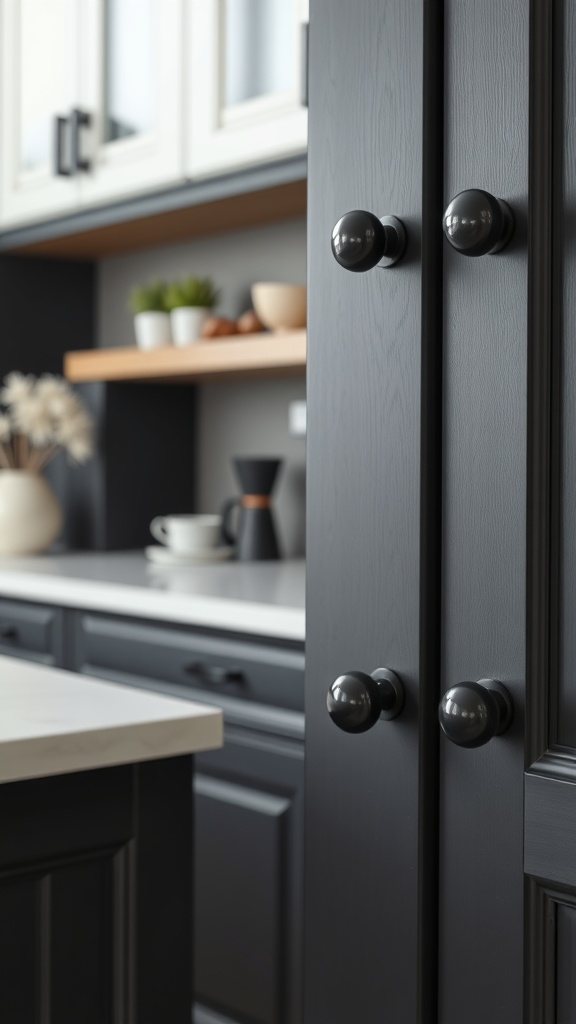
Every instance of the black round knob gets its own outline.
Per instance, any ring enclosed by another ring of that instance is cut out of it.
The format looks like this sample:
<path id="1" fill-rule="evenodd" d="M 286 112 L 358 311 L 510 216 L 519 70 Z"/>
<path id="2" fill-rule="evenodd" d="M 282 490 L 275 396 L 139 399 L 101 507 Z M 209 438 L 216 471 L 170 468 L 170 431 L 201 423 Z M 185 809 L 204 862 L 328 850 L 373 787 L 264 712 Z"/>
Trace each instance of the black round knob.
<path id="1" fill-rule="evenodd" d="M 366 272 L 377 265 L 384 269 L 393 265 L 403 256 L 406 245 L 406 234 L 403 224 L 396 217 L 390 216 L 379 218 L 370 212 L 362 210 L 354 210 L 347 213 L 338 220 L 333 230 L 331 244 L 334 257 L 343 268 L 353 272 Z"/>
<path id="2" fill-rule="evenodd" d="M 497 253 L 505 247 L 512 236 L 514 225 L 513 212 L 506 202 L 481 189 L 470 189 L 461 192 L 452 199 L 445 212 L 443 222 L 445 236 L 454 249 L 466 256 L 475 257 Z"/>
<path id="3" fill-rule="evenodd" d="M 403 708 L 404 700 L 404 686 L 394 672 L 385 668 L 376 669 L 371 675 L 357 671 L 348 672 L 338 677 L 329 689 L 327 696 L 327 708 L 332 721 L 341 729 L 350 733 L 362 733 L 373 727 L 380 718 L 389 719 L 395 718 Z"/>
<path id="4" fill-rule="evenodd" d="M 483 679 L 477 682 L 463 682 L 456 685 L 444 694 L 439 707 L 439 719 L 441 727 L 448 738 L 457 745 L 469 748 L 477 747 L 488 743 L 494 736 L 502 734 L 511 724 L 513 713 L 513 705 L 507 689 L 497 680 Z"/>

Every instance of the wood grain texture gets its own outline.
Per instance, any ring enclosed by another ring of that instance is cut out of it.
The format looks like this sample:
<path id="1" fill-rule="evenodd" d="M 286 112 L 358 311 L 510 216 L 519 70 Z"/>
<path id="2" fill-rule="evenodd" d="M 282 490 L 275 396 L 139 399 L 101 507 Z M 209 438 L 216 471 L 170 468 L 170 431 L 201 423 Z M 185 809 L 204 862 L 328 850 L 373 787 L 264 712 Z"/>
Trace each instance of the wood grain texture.
<path id="1" fill-rule="evenodd" d="M 309 108 L 309 271 L 308 432 L 306 772 L 305 1013 L 307 1024 L 394 1021 L 410 1024 L 434 1018 L 435 998 L 422 998 L 419 933 L 427 928 L 419 898 L 419 859 L 425 849 L 420 811 L 419 689 L 437 683 L 437 666 L 422 662 L 420 627 L 427 610 L 421 603 L 421 518 L 429 511 L 422 490 L 421 442 L 423 389 L 421 228 L 423 180 L 423 7 L 389 0 L 318 0 L 311 5 Z M 358 737 L 336 730 L 326 712 L 326 691 L 336 677 L 351 668 L 369 672 L 381 664 L 394 669 L 404 681 L 408 697 L 401 717 Z M 350 275 L 334 262 L 329 248 L 333 225 L 343 213 L 357 207 L 402 218 L 409 238 L 405 260 L 392 270 Z M 440 352 L 439 336 L 430 333 L 431 351 Z"/>
<path id="2" fill-rule="evenodd" d="M 199 380 L 258 375 L 274 375 L 303 372 L 306 364 L 306 331 L 299 330 L 269 334 L 263 333 L 201 342 L 181 348 L 173 346 L 146 351 L 133 347 L 93 349 L 81 352 L 67 352 L 64 359 L 64 374 L 70 380 L 76 382 L 101 381 L 155 381 L 183 383 Z"/>
<path id="3" fill-rule="evenodd" d="M 525 622 L 527 380 L 526 376 L 527 294 L 526 210 L 528 182 L 529 0 L 447 0 L 445 47 L 446 203 L 462 189 L 480 187 L 511 203 L 516 217 L 516 236 L 503 254 L 469 260 L 445 246 L 444 503 L 443 652 L 442 688 L 446 690 L 460 680 L 496 677 L 508 686 L 516 709 L 511 731 L 478 750 L 464 750 L 443 739 L 441 744 L 440 1015 L 441 1024 L 461 1024 L 464 1006 L 467 1024 L 495 1021 L 521 1024 L 523 995 L 523 823 L 522 819 Z M 477 984 L 480 964 L 483 982 Z"/>
<path id="4" fill-rule="evenodd" d="M 300 216 L 306 212 L 306 180 L 301 180 L 243 193 L 212 201 L 147 216 L 129 217 L 119 222 L 72 232 L 64 220 L 51 238 L 26 244 L 15 244 L 11 250 L 22 254 L 73 259 L 98 259 L 114 254 L 147 247 L 152 247 Z"/>

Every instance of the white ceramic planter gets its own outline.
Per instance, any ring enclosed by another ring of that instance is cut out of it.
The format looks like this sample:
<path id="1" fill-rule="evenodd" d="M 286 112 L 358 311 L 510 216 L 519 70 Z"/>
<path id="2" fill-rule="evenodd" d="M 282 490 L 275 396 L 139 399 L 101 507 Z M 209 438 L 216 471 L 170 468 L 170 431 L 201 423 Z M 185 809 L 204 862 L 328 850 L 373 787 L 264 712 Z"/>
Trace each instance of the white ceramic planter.
<path id="1" fill-rule="evenodd" d="M 173 341 L 176 346 L 182 347 L 195 342 L 200 338 L 203 325 L 208 318 L 212 311 L 210 309 L 202 307 L 177 307 L 172 310 L 170 315 Z"/>
<path id="2" fill-rule="evenodd" d="M 51 545 L 60 531 L 62 524 L 62 514 L 60 506 L 53 492 L 42 475 L 24 470 L 0 470 L 0 554 L 4 555 L 31 554 L 41 552 Z"/>
<path id="3" fill-rule="evenodd" d="M 152 311 L 148 311 L 135 314 L 134 321 L 137 346 L 142 349 L 147 350 L 162 347 L 171 343 L 170 317 L 168 313 Z"/>

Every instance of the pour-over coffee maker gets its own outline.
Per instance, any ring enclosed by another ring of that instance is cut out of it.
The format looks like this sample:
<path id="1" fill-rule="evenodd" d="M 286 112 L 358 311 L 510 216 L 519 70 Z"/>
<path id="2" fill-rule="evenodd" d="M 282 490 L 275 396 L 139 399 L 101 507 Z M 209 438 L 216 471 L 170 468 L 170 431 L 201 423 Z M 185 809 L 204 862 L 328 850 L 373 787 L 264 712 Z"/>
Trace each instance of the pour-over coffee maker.
<path id="1" fill-rule="evenodd" d="M 241 495 L 227 500 L 222 509 L 222 530 L 223 538 L 227 544 L 235 545 L 237 558 L 242 561 L 263 560 L 274 560 L 280 557 L 276 532 L 271 507 L 271 495 L 282 460 L 275 458 L 233 458 L 233 463 L 242 491 Z M 231 528 L 231 520 L 233 509 L 239 506 L 239 515 L 235 533 Z"/>

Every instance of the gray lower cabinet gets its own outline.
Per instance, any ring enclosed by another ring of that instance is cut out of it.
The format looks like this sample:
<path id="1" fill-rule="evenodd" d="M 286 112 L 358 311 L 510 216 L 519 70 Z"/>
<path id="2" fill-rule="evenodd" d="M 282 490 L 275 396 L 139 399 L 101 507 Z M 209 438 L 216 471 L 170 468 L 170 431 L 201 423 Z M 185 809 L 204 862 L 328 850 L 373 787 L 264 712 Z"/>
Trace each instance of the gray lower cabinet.
<path id="1" fill-rule="evenodd" d="M 22 657 L 136 687 L 219 705 L 225 714 L 225 747 L 195 757 L 194 992 L 193 1024 L 301 1024 L 304 723 L 304 652 L 302 644 L 266 640 L 141 620 L 0 598 L 0 654 Z"/>
<path id="2" fill-rule="evenodd" d="M 39 662 L 55 667 L 62 666 L 64 658 L 64 633 L 63 610 L 49 606 L 33 603 L 0 599 L 0 654 L 23 658 Z"/>
<path id="3" fill-rule="evenodd" d="M 301 958 L 304 731 L 304 654 L 302 645 L 284 644 L 88 612 L 73 612 L 71 667 L 93 676 L 220 705 L 225 716 L 225 744 L 222 749 L 195 757 L 195 906 L 194 1023 L 202 1024 L 301 1024 Z"/>

